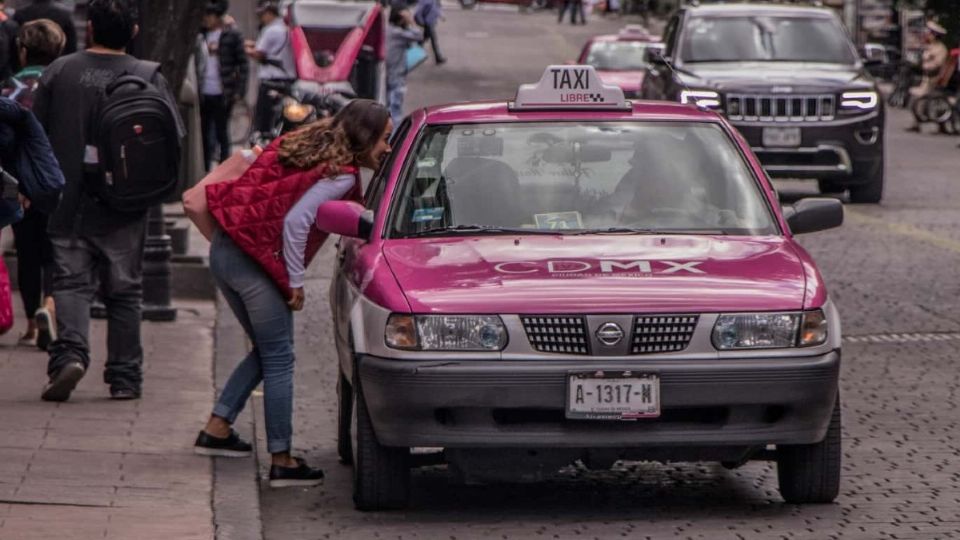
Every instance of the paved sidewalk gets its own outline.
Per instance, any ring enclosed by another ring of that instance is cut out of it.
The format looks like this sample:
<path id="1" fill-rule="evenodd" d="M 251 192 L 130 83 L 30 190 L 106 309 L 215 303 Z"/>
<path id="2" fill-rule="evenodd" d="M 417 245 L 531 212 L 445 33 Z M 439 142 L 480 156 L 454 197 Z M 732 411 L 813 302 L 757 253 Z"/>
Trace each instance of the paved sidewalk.
<path id="1" fill-rule="evenodd" d="M 177 323 L 144 323 L 143 332 L 146 357 L 144 395 L 140 401 L 110 402 L 102 377 L 105 348 L 105 322 L 93 322 L 93 364 L 68 403 L 43 403 L 38 396 L 45 381 L 46 355 L 14 345 L 23 320 L 0 341 L 0 540 L 68 538 L 72 540 L 101 539 L 173 540 L 214 539 L 214 520 L 211 505 L 213 480 L 211 459 L 192 455 L 192 441 L 210 409 L 214 394 L 212 377 L 214 304 L 210 302 L 177 302 L 180 312 Z"/>

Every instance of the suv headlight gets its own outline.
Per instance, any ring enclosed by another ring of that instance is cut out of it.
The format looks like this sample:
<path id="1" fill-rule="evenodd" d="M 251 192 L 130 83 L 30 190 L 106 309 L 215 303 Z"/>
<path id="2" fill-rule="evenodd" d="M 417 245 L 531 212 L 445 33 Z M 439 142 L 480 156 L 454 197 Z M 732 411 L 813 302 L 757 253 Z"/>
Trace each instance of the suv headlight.
<path id="1" fill-rule="evenodd" d="M 846 91 L 841 94 L 840 109 L 850 112 L 866 111 L 875 109 L 879 103 L 879 97 L 877 91 Z"/>
<path id="2" fill-rule="evenodd" d="M 720 315 L 714 327 L 712 337 L 713 344 L 719 350 L 770 349 L 779 348 L 808 347 L 824 344 L 827 338 L 827 321 L 821 310 L 799 313 L 761 313 Z"/>
<path id="3" fill-rule="evenodd" d="M 385 341 L 388 346 L 396 349 L 430 351 L 500 351 L 507 345 L 507 332 L 499 316 L 493 315 L 418 315 L 392 314 L 388 320 L 385 335 Z"/>
<path id="4" fill-rule="evenodd" d="M 683 89 L 680 95 L 680 102 L 683 104 L 694 104 L 701 107 L 710 108 L 717 108 L 721 105 L 719 93 L 708 90 L 695 90 Z"/>

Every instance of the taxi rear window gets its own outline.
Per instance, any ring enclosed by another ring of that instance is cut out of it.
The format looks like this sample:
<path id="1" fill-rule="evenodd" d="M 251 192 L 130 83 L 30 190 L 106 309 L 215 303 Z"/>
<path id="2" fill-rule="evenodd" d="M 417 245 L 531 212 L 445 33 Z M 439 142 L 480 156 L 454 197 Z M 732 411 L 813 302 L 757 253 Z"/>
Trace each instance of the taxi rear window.
<path id="1" fill-rule="evenodd" d="M 728 134 L 716 123 L 650 122 L 540 123 L 517 123 L 429 126 L 422 134 L 394 199 L 389 236 L 400 237 L 507 231 L 537 233 L 640 232 L 686 234 L 776 235 L 779 231 L 756 180 Z"/>
<path id="2" fill-rule="evenodd" d="M 598 41 L 591 45 L 586 58 L 585 63 L 593 66 L 598 69 L 608 71 L 634 71 L 643 70 L 646 66 L 645 52 L 647 48 L 647 43 L 636 41 Z"/>

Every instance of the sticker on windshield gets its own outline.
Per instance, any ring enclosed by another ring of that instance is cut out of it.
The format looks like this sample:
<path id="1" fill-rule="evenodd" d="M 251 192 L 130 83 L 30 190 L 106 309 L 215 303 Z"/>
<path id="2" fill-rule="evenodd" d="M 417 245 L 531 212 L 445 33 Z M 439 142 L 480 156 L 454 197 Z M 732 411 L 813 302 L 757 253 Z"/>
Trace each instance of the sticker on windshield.
<path id="1" fill-rule="evenodd" d="M 443 219 L 444 211 L 444 207 L 432 207 L 430 208 L 425 208 L 415 209 L 413 213 L 412 220 L 413 223 L 417 223 L 437 221 Z"/>
<path id="2" fill-rule="evenodd" d="M 538 229 L 560 230 L 569 229 L 583 229 L 582 217 L 579 211 L 569 211 L 567 212 L 558 212 L 539 214 L 535 214 L 534 218 Z"/>

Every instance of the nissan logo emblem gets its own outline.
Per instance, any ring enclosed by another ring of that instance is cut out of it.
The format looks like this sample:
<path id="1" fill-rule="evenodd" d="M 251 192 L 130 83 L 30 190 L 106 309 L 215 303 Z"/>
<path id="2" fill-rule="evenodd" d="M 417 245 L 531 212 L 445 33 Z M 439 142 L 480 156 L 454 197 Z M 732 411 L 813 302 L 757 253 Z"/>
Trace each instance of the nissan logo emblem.
<path id="1" fill-rule="evenodd" d="M 620 343 L 624 337 L 624 332 L 620 326 L 616 323 L 608 322 L 600 326 L 596 332 L 597 339 L 603 344 L 607 346 L 614 346 Z"/>

